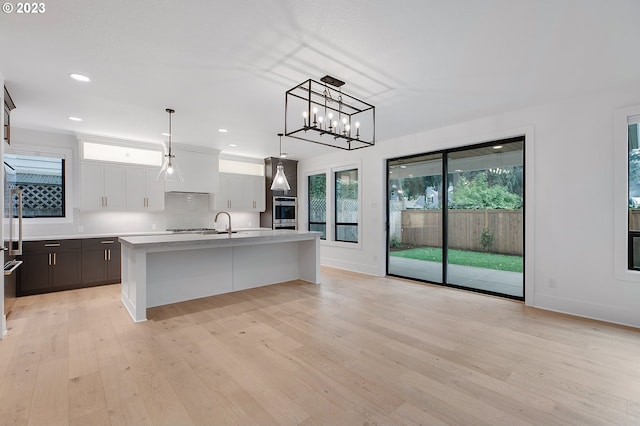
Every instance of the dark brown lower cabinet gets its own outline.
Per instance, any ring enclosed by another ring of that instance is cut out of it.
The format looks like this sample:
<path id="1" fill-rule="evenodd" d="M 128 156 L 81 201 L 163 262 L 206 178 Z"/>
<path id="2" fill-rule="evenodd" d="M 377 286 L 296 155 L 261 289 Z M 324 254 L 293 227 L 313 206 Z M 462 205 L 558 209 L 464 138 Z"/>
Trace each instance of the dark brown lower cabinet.
<path id="1" fill-rule="evenodd" d="M 86 239 L 82 240 L 82 283 L 86 286 L 114 283 L 119 283 L 121 278 L 121 249 L 120 244 L 117 240 L 117 236 L 112 238 L 102 238 Z"/>
<path id="2" fill-rule="evenodd" d="M 18 296 L 28 295 L 115 283 L 119 283 L 121 279 L 121 249 L 117 237 L 109 238 L 71 239 L 39 241 L 28 241 L 23 243 L 22 265 L 18 274 L 16 290 Z"/>
<path id="3" fill-rule="evenodd" d="M 65 240 L 30 241 L 23 243 L 22 266 L 17 291 L 18 295 L 27 295 L 82 287 L 81 262 L 82 258 L 81 247 L 81 240 Z"/>

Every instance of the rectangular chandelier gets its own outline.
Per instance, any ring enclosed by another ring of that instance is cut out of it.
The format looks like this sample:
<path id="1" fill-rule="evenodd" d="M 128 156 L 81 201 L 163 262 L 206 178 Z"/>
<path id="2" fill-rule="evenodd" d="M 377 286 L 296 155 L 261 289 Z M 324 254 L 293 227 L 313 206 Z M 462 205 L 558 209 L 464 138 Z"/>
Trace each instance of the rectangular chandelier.
<path id="1" fill-rule="evenodd" d="M 373 146 L 375 142 L 375 106 L 342 92 L 340 88 L 345 83 L 331 76 L 324 76 L 320 82 L 310 79 L 287 91 L 285 99 L 285 136 L 346 150 L 353 150 Z"/>

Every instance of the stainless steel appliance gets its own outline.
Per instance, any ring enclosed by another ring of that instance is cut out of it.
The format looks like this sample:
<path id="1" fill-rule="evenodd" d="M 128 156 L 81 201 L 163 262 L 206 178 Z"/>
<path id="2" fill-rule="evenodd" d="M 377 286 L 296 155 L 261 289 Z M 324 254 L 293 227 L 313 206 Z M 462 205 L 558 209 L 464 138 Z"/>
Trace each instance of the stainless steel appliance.
<path id="1" fill-rule="evenodd" d="M 297 229 L 297 197 L 283 196 L 273 196 L 273 229 Z"/>
<path id="2" fill-rule="evenodd" d="M 17 256 L 22 255 L 23 217 L 22 212 L 22 191 L 16 187 L 16 171 L 12 166 L 4 161 L 4 217 L 8 219 L 9 237 L 5 250 L 7 251 L 6 255 L 11 256 Z M 18 229 L 16 231 L 16 221 Z"/>
<path id="3" fill-rule="evenodd" d="M 4 167 L 4 220 L 8 223 L 9 237 L 4 243 L 3 247 L 4 253 L 4 310 L 5 318 L 9 318 L 16 295 L 16 276 L 15 271 L 23 262 L 15 257 L 22 255 L 22 191 L 16 188 L 16 174 L 15 169 L 5 162 Z M 15 228 L 17 224 L 18 229 Z"/>

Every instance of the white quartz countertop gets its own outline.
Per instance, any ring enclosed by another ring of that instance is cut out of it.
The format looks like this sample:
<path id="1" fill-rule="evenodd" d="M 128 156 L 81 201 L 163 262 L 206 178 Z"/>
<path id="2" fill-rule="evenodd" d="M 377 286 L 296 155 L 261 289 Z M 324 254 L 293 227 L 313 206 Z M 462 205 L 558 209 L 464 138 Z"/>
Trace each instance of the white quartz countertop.
<path id="1" fill-rule="evenodd" d="M 172 233 L 168 231 L 153 231 L 151 232 L 130 232 L 120 233 L 116 232 L 112 233 L 81 233 L 73 234 L 55 235 L 27 236 L 23 237 L 23 241 L 35 241 L 52 240 L 75 239 L 98 238 L 111 238 L 123 236 L 146 235 L 166 235 Z"/>
<path id="2" fill-rule="evenodd" d="M 148 232 L 123 232 L 101 233 L 78 233 L 74 234 L 52 235 L 28 236 L 23 237 L 23 241 L 36 241 L 53 240 L 74 239 L 97 238 L 129 237 L 134 236 L 153 236 L 172 235 L 176 235 L 169 231 L 150 231 Z M 269 230 L 271 228 L 239 228 L 233 230 L 240 232 L 253 232 Z M 224 232 L 224 230 L 220 230 L 220 232 Z"/>
<path id="3" fill-rule="evenodd" d="M 123 244 L 135 248 L 140 248 L 170 246 L 174 247 L 187 245 L 218 246 L 227 246 L 241 244 L 257 244 L 275 242 L 298 241 L 308 239 L 318 238 L 322 233 L 315 231 L 289 230 L 272 230 L 242 231 L 238 230 L 230 235 L 226 233 L 220 234 L 184 233 L 173 234 L 151 235 L 143 235 L 119 237 L 119 241 Z"/>

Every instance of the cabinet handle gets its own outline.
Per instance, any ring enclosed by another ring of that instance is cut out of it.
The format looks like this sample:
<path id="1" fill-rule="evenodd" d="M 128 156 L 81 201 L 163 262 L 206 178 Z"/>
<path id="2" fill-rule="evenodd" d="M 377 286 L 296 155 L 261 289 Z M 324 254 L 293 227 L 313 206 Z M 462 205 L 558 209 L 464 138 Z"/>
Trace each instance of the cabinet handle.
<path id="1" fill-rule="evenodd" d="M 48 265 L 51 265 L 52 264 L 51 257 L 52 259 L 51 253 L 48 253 Z"/>
<path id="2" fill-rule="evenodd" d="M 107 259 L 107 249 L 104 249 L 103 252 L 103 260 L 106 261 Z"/>
<path id="3" fill-rule="evenodd" d="M 62 244 L 58 243 L 48 243 L 43 245 L 45 246 L 43 247 L 58 247 Z"/>
<path id="4" fill-rule="evenodd" d="M 54 251 L 53 256 L 53 264 L 55 267 L 56 263 L 56 254 Z"/>
<path id="5" fill-rule="evenodd" d="M 109 197 L 105 196 L 105 207 L 108 207 L 108 198 Z"/>
<path id="6" fill-rule="evenodd" d="M 108 261 L 112 260 L 111 259 L 111 252 L 109 248 L 108 250 Z"/>
<path id="7" fill-rule="evenodd" d="M 100 242 L 102 243 L 100 244 L 113 244 L 114 242 L 114 240 L 105 240 Z"/>

